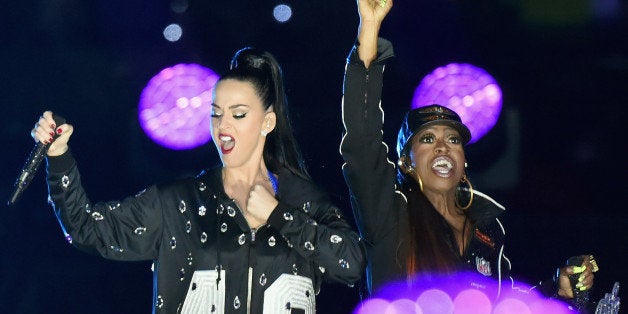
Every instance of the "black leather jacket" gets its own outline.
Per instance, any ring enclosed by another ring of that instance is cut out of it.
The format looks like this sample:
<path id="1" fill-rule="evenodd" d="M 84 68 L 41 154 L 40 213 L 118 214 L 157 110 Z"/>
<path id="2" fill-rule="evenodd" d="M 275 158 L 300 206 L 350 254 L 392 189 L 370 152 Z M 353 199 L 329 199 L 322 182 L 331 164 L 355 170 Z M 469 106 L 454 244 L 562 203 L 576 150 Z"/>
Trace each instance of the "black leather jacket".
<path id="1" fill-rule="evenodd" d="M 205 171 L 196 177 L 151 186 L 135 195 L 120 201 L 92 203 L 88 198 L 81 184 L 80 175 L 70 152 L 61 156 L 48 158 L 48 183 L 51 203 L 69 242 L 82 250 L 94 253 L 110 259 L 127 261 L 153 260 L 154 272 L 153 313 L 208 312 L 222 310 L 226 313 L 282 313 L 288 308 L 315 311 L 315 297 L 323 279 L 352 284 L 360 279 L 364 268 L 364 256 L 357 235 L 345 221 L 340 210 L 312 183 L 284 170 L 278 172 L 279 191 L 277 196 L 279 203 L 265 225 L 256 230 L 250 228 L 236 203 L 224 193 L 220 167 Z"/>
<path id="2" fill-rule="evenodd" d="M 406 194 L 399 186 L 397 179 L 397 170 L 395 164 L 388 159 L 388 148 L 383 138 L 384 113 L 381 107 L 382 80 L 386 61 L 394 55 L 391 43 L 381 37 L 378 42 L 378 57 L 367 70 L 357 54 L 357 45 L 353 48 L 347 60 L 344 82 L 343 113 L 344 134 L 340 149 L 341 154 L 344 160 L 343 173 L 350 190 L 352 206 L 356 220 L 367 249 L 367 287 L 370 294 L 376 292 L 381 286 L 394 280 L 404 280 L 406 275 L 403 238 L 401 233 L 405 232 L 408 219 Z M 503 207 L 489 197 L 476 191 L 473 204 L 468 211 L 474 222 L 474 235 L 459 262 L 459 269 L 467 270 L 497 279 L 500 290 L 504 279 L 510 288 L 512 281 L 510 277 L 510 263 L 504 254 L 504 229 L 497 217 L 504 211 Z M 453 233 L 443 235 L 453 251 L 458 252 Z"/>

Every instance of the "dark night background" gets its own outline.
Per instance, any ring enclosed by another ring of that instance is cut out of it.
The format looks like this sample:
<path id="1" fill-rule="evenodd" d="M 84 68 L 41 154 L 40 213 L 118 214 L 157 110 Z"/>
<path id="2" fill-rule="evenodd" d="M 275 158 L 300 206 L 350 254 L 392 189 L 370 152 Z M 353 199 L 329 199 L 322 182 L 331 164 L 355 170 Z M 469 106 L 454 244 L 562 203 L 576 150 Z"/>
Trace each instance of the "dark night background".
<path id="1" fill-rule="evenodd" d="M 619 280 L 623 297 L 628 289 L 625 234 L 627 225 L 626 110 L 628 103 L 628 4 L 621 0 L 495 0 L 489 1 L 397 0 L 380 33 L 394 43 L 397 57 L 386 68 L 383 105 L 386 112 L 385 137 L 392 148 L 402 116 L 420 79 L 435 68 L 451 62 L 467 62 L 486 69 L 498 81 L 503 93 L 503 110 L 498 124 L 485 138 L 467 147 L 470 177 L 476 188 L 490 195 L 506 207 L 507 252 L 517 276 L 534 281 L 548 278 L 569 256 L 593 252 L 600 266 L 593 294 L 598 299 Z M 223 73 L 233 52 L 248 44 L 272 51 L 285 69 L 293 124 L 312 175 L 351 216 L 338 148 L 341 137 L 340 103 L 344 62 L 355 37 L 358 21 L 355 1 L 286 1 L 293 7 L 293 19 L 282 25 L 272 19 L 272 9 L 279 1 L 232 1 L 189 0 L 185 13 L 175 13 L 171 8 L 185 1 L 73 0 L 43 1 L 5 1 L 0 4 L 0 85 L 0 112 L 4 154 L 1 159 L 0 196 L 7 201 L 18 173 L 33 145 L 29 133 L 40 114 L 47 108 L 66 117 L 76 127 L 71 143 L 92 200 L 118 199 L 134 193 L 155 182 L 196 173 L 220 161 L 212 144 L 188 151 L 170 151 L 151 142 L 142 132 L 137 119 L 138 96 L 149 79 L 164 67 L 193 61 Z M 151 308 L 152 280 L 149 262 L 115 262 L 82 253 L 66 243 L 47 200 L 43 169 L 15 207 L 0 206 L 0 236 L 4 242 L 0 257 L 0 313 L 149 313 Z M 317 300 L 320 313 L 349 313 L 359 300 L 355 289 L 327 283 Z M 162 29 L 173 21 L 183 25 L 182 40 L 174 44 L 163 39 Z"/>

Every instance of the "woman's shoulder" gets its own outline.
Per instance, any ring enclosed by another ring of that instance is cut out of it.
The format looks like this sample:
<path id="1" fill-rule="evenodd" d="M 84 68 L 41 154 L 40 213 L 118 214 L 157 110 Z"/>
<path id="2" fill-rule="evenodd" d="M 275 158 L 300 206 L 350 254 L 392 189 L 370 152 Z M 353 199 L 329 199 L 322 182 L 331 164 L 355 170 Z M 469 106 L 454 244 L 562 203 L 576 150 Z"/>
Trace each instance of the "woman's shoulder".
<path id="1" fill-rule="evenodd" d="M 293 172 L 285 167 L 277 171 L 280 196 L 285 200 L 296 198 L 301 199 L 316 200 L 327 199 L 326 193 L 313 179 L 304 177 Z"/>
<path id="2" fill-rule="evenodd" d="M 220 167 L 216 166 L 211 168 L 204 169 L 197 174 L 184 174 L 178 177 L 163 181 L 159 183 L 155 184 L 161 192 L 188 190 L 192 188 L 197 189 L 201 191 L 221 184 Z"/>
<path id="3" fill-rule="evenodd" d="M 489 196 L 480 191 L 474 190 L 473 193 L 472 205 L 471 206 L 468 213 L 470 218 L 475 221 L 477 225 L 483 225 L 492 224 L 499 221 L 496 219 L 503 214 L 505 210 L 505 207 Z M 470 193 L 470 191 L 466 189 L 462 189 L 462 192 Z"/>

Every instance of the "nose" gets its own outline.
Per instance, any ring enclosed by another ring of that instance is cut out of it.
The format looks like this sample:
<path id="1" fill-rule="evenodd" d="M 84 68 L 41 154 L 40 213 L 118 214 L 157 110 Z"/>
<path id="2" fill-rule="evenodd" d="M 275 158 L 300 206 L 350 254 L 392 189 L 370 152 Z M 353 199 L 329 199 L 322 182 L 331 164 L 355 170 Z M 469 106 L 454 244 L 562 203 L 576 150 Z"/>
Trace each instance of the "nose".
<path id="1" fill-rule="evenodd" d="M 230 124 L 230 123 L 223 115 L 222 117 L 216 118 L 211 119 L 211 121 L 212 127 L 220 131 L 220 130 L 224 130 L 228 128 Z"/>
<path id="2" fill-rule="evenodd" d="M 446 153 L 447 153 L 449 149 L 447 145 L 444 140 L 440 139 L 436 141 L 434 149 L 435 153 L 439 154 Z"/>

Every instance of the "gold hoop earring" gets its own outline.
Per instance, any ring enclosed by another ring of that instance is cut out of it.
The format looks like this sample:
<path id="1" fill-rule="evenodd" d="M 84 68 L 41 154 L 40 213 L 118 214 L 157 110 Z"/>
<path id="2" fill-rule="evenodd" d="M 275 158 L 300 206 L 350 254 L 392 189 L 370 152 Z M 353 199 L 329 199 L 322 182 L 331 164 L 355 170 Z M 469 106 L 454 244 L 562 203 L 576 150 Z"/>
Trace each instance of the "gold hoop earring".
<path id="1" fill-rule="evenodd" d="M 416 177 L 420 187 L 420 191 L 423 192 L 423 183 L 421 178 L 419 174 L 417 173 L 416 172 Z M 413 170 L 414 172 L 414 169 Z"/>
<path id="2" fill-rule="evenodd" d="M 465 206 L 461 206 L 458 199 L 460 198 L 456 196 L 455 201 L 457 206 L 463 210 L 464 210 L 468 209 L 471 205 L 473 201 L 474 197 L 473 187 L 472 185 L 465 174 L 461 179 L 461 181 L 459 181 L 463 184 L 466 183 L 469 187 L 470 195 L 468 204 Z M 457 195 L 461 195 L 461 192 L 460 194 Z"/>

